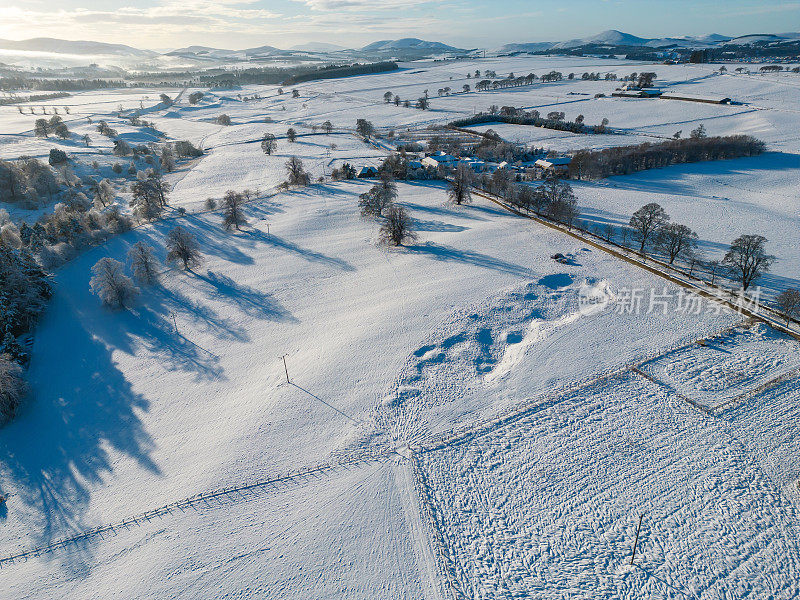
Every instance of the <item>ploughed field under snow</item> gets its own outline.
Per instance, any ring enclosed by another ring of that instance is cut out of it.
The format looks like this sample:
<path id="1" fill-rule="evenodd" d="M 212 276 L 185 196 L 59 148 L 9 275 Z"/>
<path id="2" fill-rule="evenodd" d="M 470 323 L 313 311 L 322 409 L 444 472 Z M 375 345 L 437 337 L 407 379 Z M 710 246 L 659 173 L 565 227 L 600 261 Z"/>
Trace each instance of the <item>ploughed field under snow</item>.
<path id="1" fill-rule="evenodd" d="M 167 218 L 120 235 L 78 256 L 55 272 L 55 297 L 36 333 L 29 375 L 35 398 L 0 435 L 0 492 L 12 494 L 0 517 L 0 558 L 109 525 L 114 527 L 38 555 L 0 563 L 0 598 L 190 597 L 285 598 L 797 598 L 798 590 L 798 403 L 798 343 L 708 304 L 690 311 L 684 294 L 665 281 L 478 198 L 465 207 L 449 204 L 442 183 L 398 183 L 399 202 L 410 211 L 419 239 L 398 250 L 377 247 L 378 222 L 359 218 L 357 202 L 373 181 L 325 182 L 276 194 L 287 156 L 299 155 L 315 180 L 343 163 L 377 165 L 384 153 L 349 134 L 358 117 L 397 131 L 445 122 L 498 103 L 585 114 L 588 124 L 605 116 L 631 135 L 607 136 L 623 143 L 706 124 L 710 134 L 736 132 L 743 122 L 760 128 L 773 153 L 760 158 L 676 167 L 575 186 L 584 219 L 619 222 L 641 205 L 654 200 L 698 231 L 709 254 L 740 233 L 764 233 L 779 260 L 764 284 L 776 290 L 797 282 L 796 202 L 791 186 L 797 153 L 796 128 L 780 128 L 747 119 L 792 119 L 796 90 L 788 76 L 712 76 L 713 66 L 651 66 L 671 87 L 720 92 L 753 105 L 730 107 L 592 97 L 613 90 L 614 82 L 568 82 L 435 98 L 438 87 L 460 88 L 476 68 L 509 72 L 650 71 L 648 64 L 580 58 L 531 57 L 405 65 L 401 72 L 299 84 L 300 99 L 262 87 L 209 91 L 197 107 L 185 101 L 160 109 L 152 90 L 81 94 L 56 102 L 104 119 L 133 141 L 188 139 L 206 148 L 206 155 L 168 175 L 173 186 Z M 163 260 L 165 235 L 178 223 L 197 236 L 205 262 L 192 272 L 165 267 L 159 286 L 147 287 L 129 311 L 104 309 L 89 290 L 90 266 L 106 255 L 122 261 L 131 245 L 144 239 Z M 111 173 L 110 141 L 100 137 L 87 149 L 76 137 L 92 130 L 88 122 L 71 124 L 76 141 L 36 140 L 14 107 L 0 107 L 0 123 L 16 123 L 0 141 L 0 156 L 37 155 L 71 144 L 82 176 L 96 159 L 103 174 Z M 257 193 L 241 231 L 224 232 L 219 212 L 202 210 L 203 200 L 247 187 Z M 141 101 L 156 129 L 129 126 L 112 114 L 120 103 Z M 384 104 L 387 89 L 413 100 L 430 89 L 431 112 Z M 265 157 L 257 143 L 267 130 L 279 137 L 277 153 Z M 636 565 L 627 566 L 640 514 L 644 515 Z M 311 130 L 328 118 L 336 130 L 329 136 Z M 290 125 L 302 135 L 293 144 L 282 137 Z M 231 115 L 229 128 L 213 122 L 221 112 Z M 127 179 L 114 180 L 124 204 Z M 566 265 L 549 259 L 556 251 L 567 255 Z"/>

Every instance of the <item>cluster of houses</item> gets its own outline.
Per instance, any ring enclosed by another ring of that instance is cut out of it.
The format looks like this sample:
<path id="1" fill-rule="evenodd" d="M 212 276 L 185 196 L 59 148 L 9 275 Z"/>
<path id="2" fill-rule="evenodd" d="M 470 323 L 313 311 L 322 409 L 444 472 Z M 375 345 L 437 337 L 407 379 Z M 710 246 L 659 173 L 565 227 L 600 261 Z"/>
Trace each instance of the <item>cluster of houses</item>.
<path id="1" fill-rule="evenodd" d="M 566 176 L 571 160 L 569 156 L 540 158 L 534 161 L 512 164 L 505 161 L 499 162 L 485 161 L 473 156 L 457 157 L 442 151 L 437 151 L 426 155 L 422 158 L 410 158 L 409 163 L 410 170 L 427 169 L 432 169 L 436 171 L 453 171 L 461 164 L 467 165 L 475 174 L 493 173 L 498 170 L 506 170 L 514 174 L 517 181 L 543 179 L 549 176 Z M 370 178 L 377 177 L 379 173 L 377 166 L 365 165 L 358 170 L 358 178 Z"/>
<path id="2" fill-rule="evenodd" d="M 518 175 L 519 180 L 532 179 L 540 179 L 550 175 L 564 175 L 568 170 L 571 161 L 571 157 L 541 158 L 532 162 L 513 164 L 504 161 L 499 163 L 481 160 L 475 157 L 455 157 L 444 152 L 440 151 L 429 154 L 421 160 L 421 165 L 437 169 L 442 168 L 449 170 L 455 169 L 459 164 L 464 164 L 471 168 L 476 174 L 493 173 L 498 170 L 506 170 Z"/>

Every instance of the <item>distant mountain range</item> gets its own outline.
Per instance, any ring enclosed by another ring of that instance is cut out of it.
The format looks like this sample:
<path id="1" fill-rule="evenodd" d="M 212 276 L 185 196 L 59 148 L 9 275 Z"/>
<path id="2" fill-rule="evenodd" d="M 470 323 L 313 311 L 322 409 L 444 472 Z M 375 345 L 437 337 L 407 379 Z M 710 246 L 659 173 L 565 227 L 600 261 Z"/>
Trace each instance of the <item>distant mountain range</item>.
<path id="1" fill-rule="evenodd" d="M 75 66 L 84 59 L 109 64 L 149 64 L 153 66 L 192 63 L 196 64 L 250 62 L 267 62 L 275 59 L 300 61 L 313 60 L 326 62 L 384 60 L 412 60 L 448 55 L 463 55 L 472 51 L 448 45 L 442 42 L 408 38 L 375 41 L 360 48 L 349 48 L 322 42 L 311 42 L 282 49 L 268 45 L 240 50 L 234 50 L 195 45 L 162 53 L 140 49 L 126 45 L 87 41 L 72 41 L 49 38 L 36 38 L 18 41 L 0 39 L 0 50 L 4 50 L 3 62 L 14 61 L 15 55 L 31 63 L 42 58 L 30 53 L 46 53 L 49 60 L 58 60 L 59 56 L 70 59 Z M 711 48 L 729 44 L 741 45 L 772 44 L 800 40 L 800 33 L 756 34 L 734 37 L 716 34 L 694 37 L 645 38 L 616 30 L 608 30 L 593 36 L 562 41 L 522 43 L 508 43 L 492 51 L 496 53 L 509 53 L 553 51 L 571 51 L 584 48 L 594 50 L 606 48 L 637 47 L 658 49 L 669 48 Z"/>
<path id="2" fill-rule="evenodd" d="M 267 45 L 240 50 L 224 49 L 198 45 L 194 45 L 162 53 L 134 48 L 126 45 L 87 41 L 71 41 L 48 38 L 36 38 L 18 41 L 0 39 L 0 49 L 61 54 L 113 56 L 124 56 L 142 58 L 161 56 L 181 57 L 202 60 L 226 60 L 247 59 L 259 57 L 290 56 L 300 53 L 323 54 L 347 53 L 398 54 L 410 53 L 431 55 L 452 52 L 461 52 L 464 50 L 436 41 L 428 41 L 415 38 L 376 41 L 361 48 L 349 49 L 338 45 L 320 42 L 311 42 L 282 49 Z"/>
<path id="3" fill-rule="evenodd" d="M 618 47 L 622 46 L 658 48 L 707 48 L 719 46 L 726 44 L 741 45 L 748 45 L 760 42 L 775 42 L 800 40 L 800 33 L 766 34 L 758 34 L 734 37 L 716 34 L 694 37 L 687 36 L 683 37 L 645 38 L 616 30 L 608 30 L 599 34 L 587 37 L 556 42 L 513 43 L 504 45 L 497 49 L 498 52 L 537 52 L 551 50 L 566 50 L 587 47 Z"/>

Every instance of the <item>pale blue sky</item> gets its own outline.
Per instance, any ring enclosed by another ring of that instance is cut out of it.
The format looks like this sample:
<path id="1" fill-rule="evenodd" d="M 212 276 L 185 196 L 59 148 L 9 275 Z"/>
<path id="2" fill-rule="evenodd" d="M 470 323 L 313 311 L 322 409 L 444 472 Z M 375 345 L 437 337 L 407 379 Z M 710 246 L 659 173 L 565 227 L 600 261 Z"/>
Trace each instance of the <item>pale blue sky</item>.
<path id="1" fill-rule="evenodd" d="M 777 33 L 800 30 L 800 1 L 741 0 L 715 1 L 703 0 L 646 1 L 642 0 L 561 0 L 554 2 L 523 0 L 486 1 L 482 0 L 278 0 L 60 0 L 56 8 L 51 0 L 7 0 L 0 5 L 0 37 L 14 39 L 43 36 L 125 43 L 136 47 L 163 49 L 195 44 L 237 49 L 265 44 L 284 47 L 308 41 L 330 42 L 353 48 L 380 39 L 415 37 L 438 40 L 461 47 L 495 47 L 507 42 L 552 41 L 581 37 L 612 28 L 645 37 L 693 35 L 712 33 L 735 35 L 750 33 Z"/>

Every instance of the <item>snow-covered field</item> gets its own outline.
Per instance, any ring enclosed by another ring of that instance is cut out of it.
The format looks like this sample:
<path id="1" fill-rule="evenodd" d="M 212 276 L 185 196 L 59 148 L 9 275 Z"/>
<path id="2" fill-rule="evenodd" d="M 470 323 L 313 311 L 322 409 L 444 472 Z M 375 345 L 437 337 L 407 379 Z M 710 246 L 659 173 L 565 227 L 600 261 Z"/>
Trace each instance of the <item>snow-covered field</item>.
<path id="1" fill-rule="evenodd" d="M 796 173 L 798 169 L 797 83 L 787 76 L 712 75 L 713 65 L 652 67 L 673 89 L 729 95 L 747 104 L 728 106 L 592 97 L 613 90 L 614 83 L 575 81 L 437 98 L 438 87 L 460 88 L 475 69 L 526 73 L 646 70 L 642 63 L 581 58 L 530 57 L 405 65 L 401 72 L 300 84 L 298 99 L 266 87 L 212 91 L 195 107 L 182 100 L 164 110 L 153 90 L 79 94 L 56 103 L 74 106 L 73 141 L 32 138 L 33 117 L 0 106 L 0 157 L 46 156 L 50 147 L 62 147 L 85 164 L 95 159 L 106 176 L 116 158 L 85 118 L 103 119 L 138 143 L 153 139 L 192 140 L 208 153 L 171 174 L 171 205 L 189 210 L 119 236 L 78 256 L 55 273 L 56 295 L 36 332 L 29 377 L 35 398 L 15 421 L 0 431 L 0 492 L 13 494 L 0 514 L 0 559 L 220 488 L 238 488 L 215 499 L 196 501 L 26 559 L 0 563 L 0 598 L 462 598 L 800 598 L 797 502 L 800 379 L 797 341 L 709 307 L 698 314 L 682 309 L 677 287 L 476 197 L 469 206 L 451 206 L 441 183 L 399 183 L 399 199 L 413 218 L 420 239 L 399 250 L 377 247 L 377 222 L 360 218 L 357 203 L 370 181 L 318 182 L 306 189 L 275 193 L 287 156 L 299 155 L 315 180 L 343 163 L 377 165 L 384 153 L 349 134 L 358 117 L 397 131 L 442 123 L 498 103 L 585 114 L 588 124 L 605 117 L 631 135 L 599 136 L 601 144 L 627 143 L 705 124 L 710 133 L 752 133 L 766 140 L 772 152 L 760 158 L 674 167 L 574 186 L 585 220 L 620 222 L 645 202 L 659 201 L 675 219 L 696 228 L 709 255 L 740 233 L 764 233 L 779 260 L 763 283 L 774 290 L 798 284 Z M 130 245 L 144 239 L 164 258 L 164 236 L 179 223 L 199 239 L 205 262 L 191 273 L 165 267 L 160 285 L 146 289 L 129 312 L 104 309 L 89 289 L 90 267 L 104 255 L 123 260 Z M 223 231 L 219 212 L 199 211 L 205 199 L 247 188 L 261 193 L 247 208 L 248 225 L 239 232 Z M 564 150 L 578 137 L 526 138 L 522 128 L 493 127 L 501 136 Z M 134 127 L 112 114 L 119 104 L 139 105 L 156 129 Z M 385 90 L 415 100 L 429 88 L 433 111 L 384 104 Z M 265 157 L 257 143 L 268 130 L 279 137 L 277 153 Z M 627 566 L 639 516 L 644 515 L 636 566 Z M 631 288 L 645 292 L 640 311 L 626 304 Z M 240 490 L 253 481 L 288 475 L 282 483 Z M 310 129 L 330 118 L 337 130 L 327 136 Z M 289 125 L 302 134 L 294 144 L 283 138 Z M 669 299 L 655 309 L 646 302 L 651 293 Z M 292 475 L 321 465 L 335 466 L 318 474 Z M 567 265 L 549 259 L 557 251 L 572 257 Z M 213 122 L 223 112 L 233 120 L 228 128 Z M 94 142 L 87 148 L 78 138 L 89 131 Z"/>

